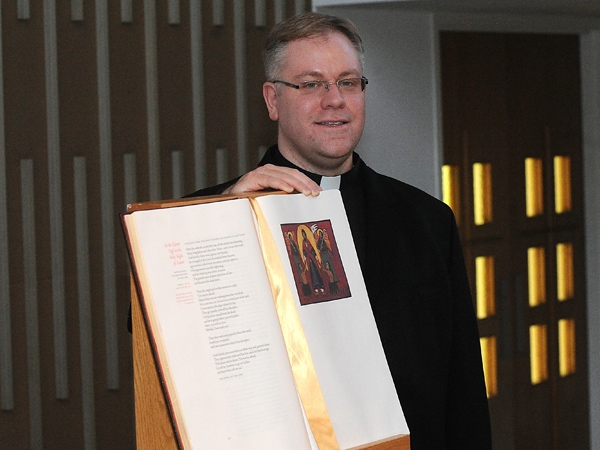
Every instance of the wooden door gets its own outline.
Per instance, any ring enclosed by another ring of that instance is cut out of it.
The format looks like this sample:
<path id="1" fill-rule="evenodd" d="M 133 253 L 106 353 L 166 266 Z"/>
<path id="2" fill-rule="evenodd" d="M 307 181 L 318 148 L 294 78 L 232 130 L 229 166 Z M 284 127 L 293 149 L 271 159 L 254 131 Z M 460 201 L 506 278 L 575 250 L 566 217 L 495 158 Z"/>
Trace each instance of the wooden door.
<path id="1" fill-rule="evenodd" d="M 584 235 L 579 55 L 578 36 L 564 35 L 442 32 L 440 36 L 444 150 L 443 184 L 445 201 L 452 206 L 457 216 L 478 316 L 495 448 L 502 449 L 587 449 L 589 445 Z"/>

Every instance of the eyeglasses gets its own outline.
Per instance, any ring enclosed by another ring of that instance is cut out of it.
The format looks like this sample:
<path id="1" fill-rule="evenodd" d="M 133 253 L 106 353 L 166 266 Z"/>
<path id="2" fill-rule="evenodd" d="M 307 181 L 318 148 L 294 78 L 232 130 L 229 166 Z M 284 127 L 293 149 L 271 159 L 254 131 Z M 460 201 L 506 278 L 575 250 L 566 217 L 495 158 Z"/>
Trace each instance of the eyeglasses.
<path id="1" fill-rule="evenodd" d="M 281 80 L 273 80 L 272 83 L 281 83 L 287 86 L 298 90 L 302 94 L 322 94 L 325 92 L 329 92 L 329 86 L 335 84 L 340 92 L 343 94 L 357 94 L 363 91 L 368 83 L 368 79 L 364 76 L 359 78 L 345 78 L 332 82 L 321 80 L 311 80 L 305 81 L 299 84 L 295 84 Z"/>

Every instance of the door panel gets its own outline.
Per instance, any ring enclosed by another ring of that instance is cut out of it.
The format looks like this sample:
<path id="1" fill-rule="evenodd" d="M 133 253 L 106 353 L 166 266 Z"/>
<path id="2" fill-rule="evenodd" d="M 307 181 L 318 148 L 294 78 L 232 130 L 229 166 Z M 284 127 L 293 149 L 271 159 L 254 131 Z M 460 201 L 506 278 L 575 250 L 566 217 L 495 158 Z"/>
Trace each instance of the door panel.
<path id="1" fill-rule="evenodd" d="M 578 36 L 561 35 L 442 32 L 440 36 L 444 149 L 444 198 L 456 211 L 478 315 L 495 446 L 500 449 L 588 449 L 587 359 L 583 210 L 579 57 Z"/>

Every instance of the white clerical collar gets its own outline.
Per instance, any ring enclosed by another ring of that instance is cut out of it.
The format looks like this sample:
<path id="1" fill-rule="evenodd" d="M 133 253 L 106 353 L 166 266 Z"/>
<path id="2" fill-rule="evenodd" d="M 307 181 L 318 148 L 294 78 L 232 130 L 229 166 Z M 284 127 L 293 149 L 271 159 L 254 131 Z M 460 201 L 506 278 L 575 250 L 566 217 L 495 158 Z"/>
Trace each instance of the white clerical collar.
<path id="1" fill-rule="evenodd" d="M 321 186 L 323 190 L 338 189 L 340 188 L 341 180 L 341 175 L 330 177 L 324 176 L 323 175 L 320 182 L 320 186 Z"/>

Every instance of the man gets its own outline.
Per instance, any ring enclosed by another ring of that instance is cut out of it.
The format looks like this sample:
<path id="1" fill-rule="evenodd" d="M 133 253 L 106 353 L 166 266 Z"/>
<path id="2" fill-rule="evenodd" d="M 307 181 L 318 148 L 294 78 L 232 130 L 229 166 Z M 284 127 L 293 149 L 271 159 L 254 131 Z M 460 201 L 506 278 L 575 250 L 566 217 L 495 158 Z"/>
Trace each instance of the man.
<path id="1" fill-rule="evenodd" d="M 230 182 L 196 192 L 192 196 L 274 189 L 317 196 L 323 184 L 339 186 L 348 216 L 373 311 L 394 382 L 411 434 L 411 450 L 456 449 L 491 449 L 489 416 L 482 367 L 477 326 L 457 230 L 451 209 L 422 191 L 375 172 L 367 166 L 354 151 L 363 131 L 365 116 L 365 87 L 368 81 L 363 76 L 363 48 L 361 39 L 353 25 L 344 19 L 312 13 L 294 17 L 275 26 L 266 43 L 264 57 L 267 81 L 262 88 L 270 119 L 278 122 L 278 143 L 268 150 L 258 168 Z"/>

